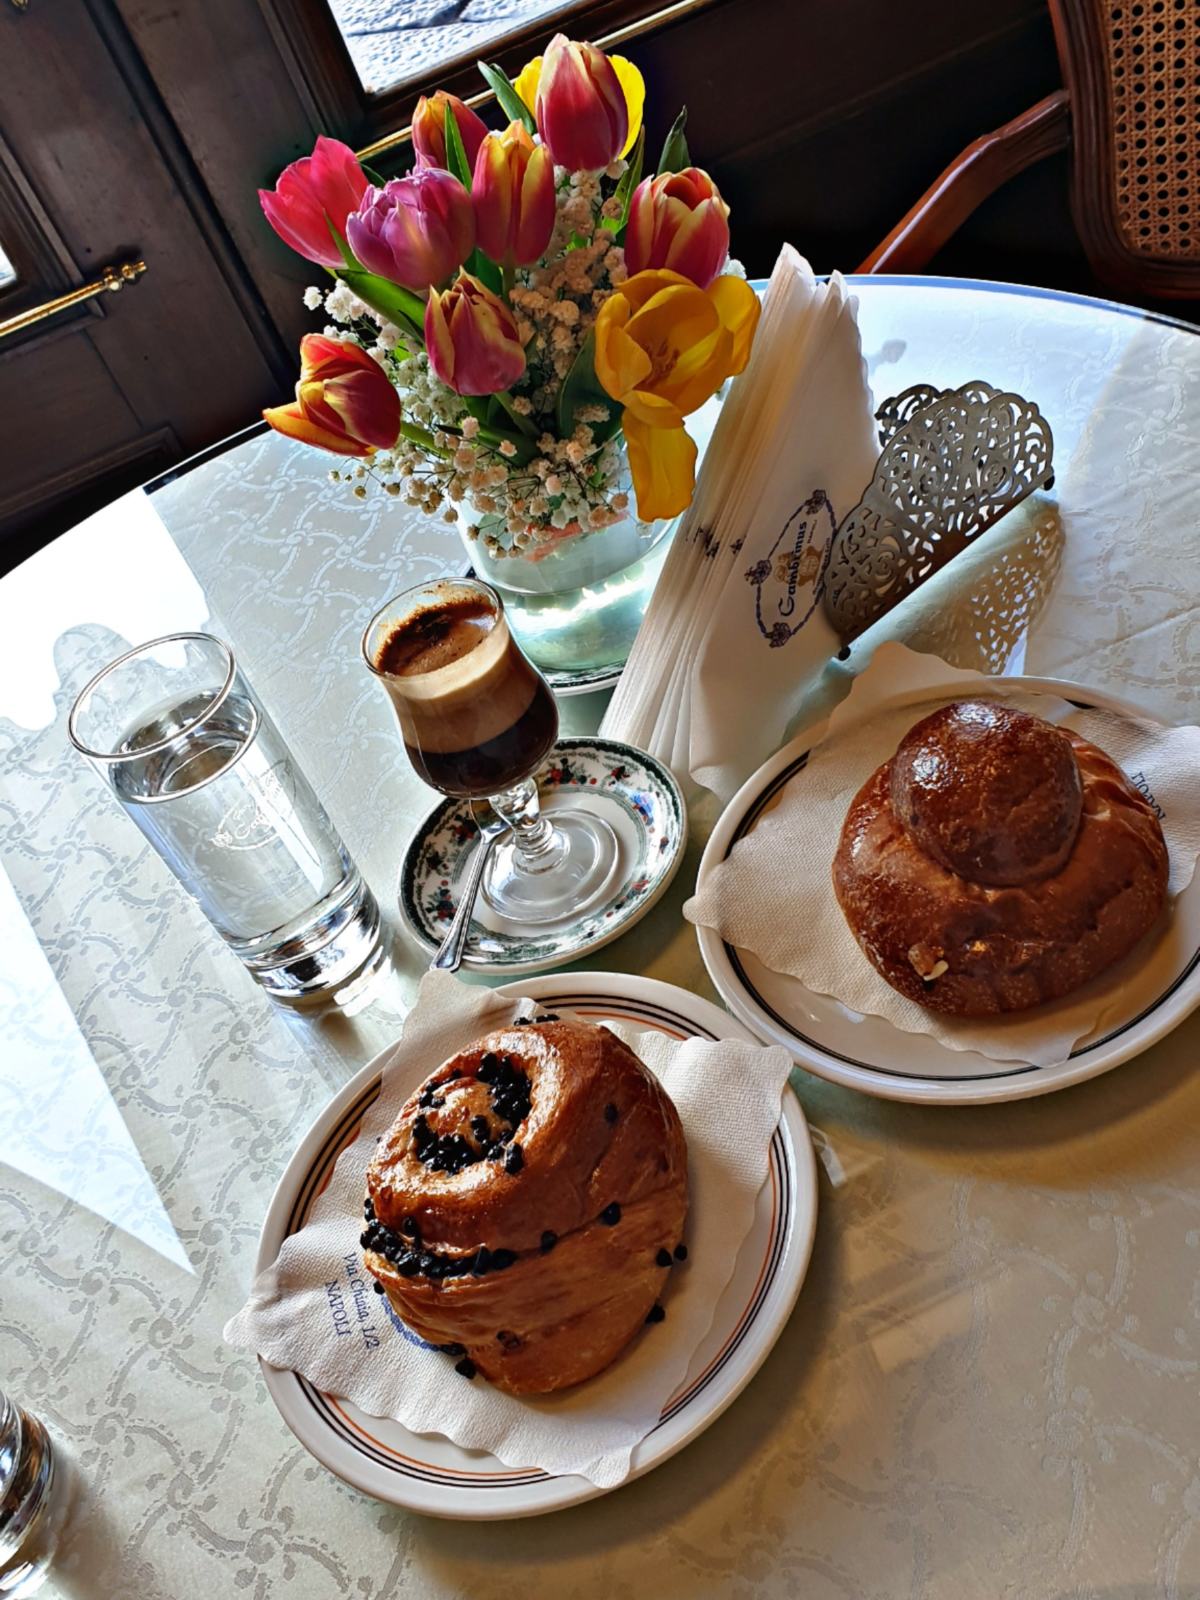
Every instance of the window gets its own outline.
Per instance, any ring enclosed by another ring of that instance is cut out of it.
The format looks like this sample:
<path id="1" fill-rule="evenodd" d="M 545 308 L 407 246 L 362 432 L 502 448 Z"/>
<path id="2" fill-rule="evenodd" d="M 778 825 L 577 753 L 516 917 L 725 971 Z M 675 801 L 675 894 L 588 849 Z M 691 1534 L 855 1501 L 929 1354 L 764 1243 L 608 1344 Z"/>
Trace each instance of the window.
<path id="1" fill-rule="evenodd" d="M 375 94 L 412 80 L 429 81 L 447 61 L 475 58 L 504 36 L 570 7 L 574 0 L 331 0 L 331 8 L 365 90 Z"/>

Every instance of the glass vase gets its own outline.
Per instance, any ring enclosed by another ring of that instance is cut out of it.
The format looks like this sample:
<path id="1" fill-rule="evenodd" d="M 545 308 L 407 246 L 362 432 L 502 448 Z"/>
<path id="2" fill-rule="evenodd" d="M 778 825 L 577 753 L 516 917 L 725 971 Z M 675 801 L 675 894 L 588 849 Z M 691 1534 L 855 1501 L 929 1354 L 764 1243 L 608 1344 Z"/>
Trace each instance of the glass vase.
<path id="1" fill-rule="evenodd" d="M 500 592 L 511 629 L 526 652 L 556 688 L 586 688 L 591 679 L 602 680 L 617 673 L 625 662 L 663 564 L 679 518 L 648 523 L 639 521 L 634 512 L 605 528 L 575 535 L 533 552 L 490 553 L 485 542 L 488 532 L 500 533 L 505 523 L 500 515 L 480 514 L 465 506 L 460 509 L 459 528 L 474 573 Z M 466 533 L 471 522 L 481 529 L 474 540 Z"/>

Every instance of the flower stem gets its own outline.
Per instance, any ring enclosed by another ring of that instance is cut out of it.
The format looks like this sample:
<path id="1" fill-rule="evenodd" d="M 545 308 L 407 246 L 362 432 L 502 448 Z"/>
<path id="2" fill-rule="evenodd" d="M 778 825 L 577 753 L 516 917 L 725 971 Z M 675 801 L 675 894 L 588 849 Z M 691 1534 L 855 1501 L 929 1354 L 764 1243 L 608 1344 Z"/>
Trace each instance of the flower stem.
<path id="1" fill-rule="evenodd" d="M 400 426 L 400 435 L 423 450 L 428 454 L 447 458 L 451 455 L 450 451 L 440 448 L 436 443 L 432 434 L 414 424 L 402 422 Z"/>
<path id="2" fill-rule="evenodd" d="M 539 432 L 530 419 L 520 414 L 515 408 L 511 394 L 503 392 L 494 394 L 494 397 L 508 415 L 519 431 L 529 438 L 536 439 Z"/>

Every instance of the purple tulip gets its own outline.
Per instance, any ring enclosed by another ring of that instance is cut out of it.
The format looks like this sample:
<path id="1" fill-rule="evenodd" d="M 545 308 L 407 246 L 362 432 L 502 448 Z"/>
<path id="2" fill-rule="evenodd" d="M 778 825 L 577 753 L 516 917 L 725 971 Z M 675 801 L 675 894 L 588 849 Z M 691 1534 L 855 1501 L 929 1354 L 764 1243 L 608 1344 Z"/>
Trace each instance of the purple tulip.
<path id="1" fill-rule="evenodd" d="M 418 294 L 447 282 L 475 246 L 475 218 L 470 195 L 449 171 L 425 167 L 404 178 L 389 181 L 382 189 L 372 186 L 364 194 L 359 209 L 346 219 L 348 245 L 364 268 Z"/>

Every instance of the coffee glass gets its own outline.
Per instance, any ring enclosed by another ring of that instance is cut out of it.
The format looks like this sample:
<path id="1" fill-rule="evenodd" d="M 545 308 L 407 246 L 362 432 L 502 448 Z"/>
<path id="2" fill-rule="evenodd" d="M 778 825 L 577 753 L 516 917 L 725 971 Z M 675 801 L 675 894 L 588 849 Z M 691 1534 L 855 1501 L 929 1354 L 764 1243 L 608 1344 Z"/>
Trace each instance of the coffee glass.
<path id="1" fill-rule="evenodd" d="M 364 660 L 386 689 L 397 716 L 407 754 L 419 776 L 444 795 L 474 802 L 486 800 L 509 827 L 488 861 L 480 892 L 501 919 L 519 926 L 551 922 L 580 914 L 603 899 L 616 877 L 620 857 L 615 833 L 603 818 L 579 807 L 542 814 L 535 777 L 558 735 L 558 709 L 550 688 L 510 634 L 501 599 L 491 587 L 471 578 L 444 578 L 408 589 L 384 605 L 367 626 L 361 643 Z"/>

